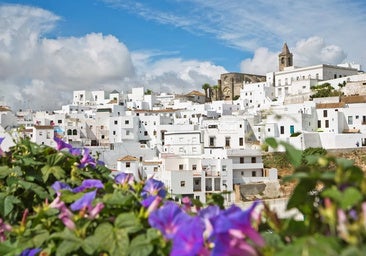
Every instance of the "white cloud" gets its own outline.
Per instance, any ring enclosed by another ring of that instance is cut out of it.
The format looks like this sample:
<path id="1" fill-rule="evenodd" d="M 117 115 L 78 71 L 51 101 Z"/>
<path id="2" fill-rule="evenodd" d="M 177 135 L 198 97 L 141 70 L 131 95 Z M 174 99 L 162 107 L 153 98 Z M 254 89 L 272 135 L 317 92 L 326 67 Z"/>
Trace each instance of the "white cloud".
<path id="1" fill-rule="evenodd" d="M 241 62 L 240 68 L 241 72 L 245 73 L 254 74 L 261 74 L 263 75 L 271 71 L 275 71 L 278 66 L 277 64 L 278 58 L 278 53 L 271 52 L 266 48 L 258 48 L 254 53 L 254 55 L 252 59 L 248 58 Z"/>
<path id="2" fill-rule="evenodd" d="M 183 92 L 187 90 L 200 88 L 203 83 L 210 82 L 215 83 L 220 73 L 225 72 L 224 68 L 216 66 L 208 62 L 190 61 L 170 57 L 162 59 L 166 53 L 150 52 L 135 52 L 132 56 L 127 47 L 114 36 L 95 33 L 91 33 L 81 37 L 49 38 L 45 37 L 45 33 L 53 29 L 60 18 L 52 13 L 38 8 L 18 5 L 0 5 L 0 95 L 4 96 L 6 103 L 14 109 L 27 107 L 48 109 L 57 108 L 64 104 L 70 103 L 73 90 L 85 89 L 90 90 L 111 90 L 115 89 L 123 91 L 135 86 L 142 86 L 158 91 L 172 91 Z M 156 61 L 157 55 L 162 55 L 160 60 Z"/>
<path id="3" fill-rule="evenodd" d="M 312 37 L 307 39 L 298 41 L 293 51 L 294 57 L 294 64 L 298 66 L 303 66 L 319 64 L 340 64 L 345 60 L 347 56 L 345 52 L 338 46 L 334 45 L 327 45 L 322 38 L 318 37 Z"/>
<path id="4" fill-rule="evenodd" d="M 293 52 L 294 65 L 302 67 L 311 65 L 324 64 L 329 64 L 336 65 L 344 62 L 346 58 L 346 54 L 339 46 L 326 44 L 322 38 L 318 37 L 310 37 L 310 38 L 301 40 L 297 42 L 294 48 L 290 48 L 290 52 Z M 267 48 L 258 48 L 254 53 L 253 58 L 247 58 L 241 62 L 241 72 L 245 73 L 262 74 L 272 71 L 278 71 L 278 55 L 282 49 L 277 52 L 272 52 Z"/>

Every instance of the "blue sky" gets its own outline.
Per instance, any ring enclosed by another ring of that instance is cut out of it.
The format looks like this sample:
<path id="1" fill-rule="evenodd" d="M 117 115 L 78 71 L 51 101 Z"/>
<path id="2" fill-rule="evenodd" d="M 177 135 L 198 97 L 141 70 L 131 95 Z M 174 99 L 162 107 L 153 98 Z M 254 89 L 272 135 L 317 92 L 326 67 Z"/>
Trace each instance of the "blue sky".
<path id="1" fill-rule="evenodd" d="M 58 107 L 72 100 L 72 91 L 85 89 L 94 90 L 98 89 L 128 91 L 131 87 L 142 86 L 153 90 L 186 93 L 194 89 L 200 89 L 203 83 L 216 84 L 222 72 L 239 72 L 259 74 L 277 70 L 277 56 L 285 41 L 294 55 L 294 65 L 301 66 L 320 64 L 337 64 L 347 62 L 354 62 L 365 66 L 366 62 L 365 40 L 366 20 L 366 2 L 362 0 L 345 1 L 335 0 L 310 1 L 230 0 L 172 0 L 168 1 L 92 0 L 20 0 L 16 1 L 1 1 L 0 6 L 0 94 L 5 103 L 15 108 L 23 107 L 46 108 Z"/>

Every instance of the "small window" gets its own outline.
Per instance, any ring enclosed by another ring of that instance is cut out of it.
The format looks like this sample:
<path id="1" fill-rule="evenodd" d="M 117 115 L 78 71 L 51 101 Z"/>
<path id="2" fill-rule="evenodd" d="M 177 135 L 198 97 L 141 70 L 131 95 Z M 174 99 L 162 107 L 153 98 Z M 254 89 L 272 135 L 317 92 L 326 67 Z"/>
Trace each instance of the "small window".
<path id="1" fill-rule="evenodd" d="M 280 134 L 284 134 L 284 126 L 280 126 Z"/>
<path id="2" fill-rule="evenodd" d="M 148 136 L 148 132 L 146 131 L 144 131 L 144 136 Z"/>
<path id="3" fill-rule="evenodd" d="M 256 163 L 256 157 L 251 157 L 251 163 Z"/>
<path id="4" fill-rule="evenodd" d="M 115 119 L 114 124 L 117 125 L 118 123 L 117 119 L 116 121 Z"/>
<path id="5" fill-rule="evenodd" d="M 348 120 L 347 118 L 348 122 L 348 124 L 351 125 L 353 124 L 353 116 L 348 116 Z"/>
<path id="6" fill-rule="evenodd" d="M 197 165 L 195 164 L 193 165 L 192 166 L 192 170 L 197 170 Z"/>
<path id="7" fill-rule="evenodd" d="M 179 170 L 183 170 L 183 164 L 179 164 Z"/>
<path id="8" fill-rule="evenodd" d="M 240 157 L 240 162 L 241 164 L 244 163 L 244 157 Z"/>
<path id="9" fill-rule="evenodd" d="M 244 144 L 244 140 L 241 136 L 239 139 L 239 146 L 243 146 Z"/>
<path id="10" fill-rule="evenodd" d="M 318 120 L 318 128 L 321 128 L 321 120 Z"/>
<path id="11" fill-rule="evenodd" d="M 129 124 L 129 120 L 125 120 L 125 124 Z"/>
<path id="12" fill-rule="evenodd" d="M 129 168 L 131 164 L 130 162 L 126 162 L 126 168 Z"/>
<path id="13" fill-rule="evenodd" d="M 181 187 L 185 187 L 185 181 L 181 181 L 180 184 Z"/>
<path id="14" fill-rule="evenodd" d="M 257 176 L 257 172 L 256 171 L 252 171 L 252 177 L 256 177 Z"/>
<path id="15" fill-rule="evenodd" d="M 327 117 L 327 110 L 323 110 L 323 117 Z"/>
<path id="16" fill-rule="evenodd" d="M 329 120 L 325 120 L 325 128 L 329 128 Z"/>

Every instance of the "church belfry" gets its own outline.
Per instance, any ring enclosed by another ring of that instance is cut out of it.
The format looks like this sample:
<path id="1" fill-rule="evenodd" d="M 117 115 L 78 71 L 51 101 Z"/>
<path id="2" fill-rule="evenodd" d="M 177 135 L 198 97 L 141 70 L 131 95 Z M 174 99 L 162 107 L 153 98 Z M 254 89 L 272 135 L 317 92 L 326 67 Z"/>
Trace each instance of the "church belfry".
<path id="1" fill-rule="evenodd" d="M 293 54 L 290 52 L 286 43 L 284 43 L 282 50 L 282 51 L 279 55 L 279 71 L 283 71 L 285 67 L 293 66 Z"/>

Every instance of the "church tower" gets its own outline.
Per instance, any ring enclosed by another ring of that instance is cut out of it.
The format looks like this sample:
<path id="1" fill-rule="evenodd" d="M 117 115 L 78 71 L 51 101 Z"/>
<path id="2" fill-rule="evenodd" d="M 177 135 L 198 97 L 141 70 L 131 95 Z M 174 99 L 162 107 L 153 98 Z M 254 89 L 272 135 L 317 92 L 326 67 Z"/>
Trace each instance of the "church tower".
<path id="1" fill-rule="evenodd" d="M 279 55 L 279 71 L 283 71 L 285 67 L 293 66 L 293 54 L 290 52 L 286 43 L 284 43 L 282 50 L 282 51 Z"/>

